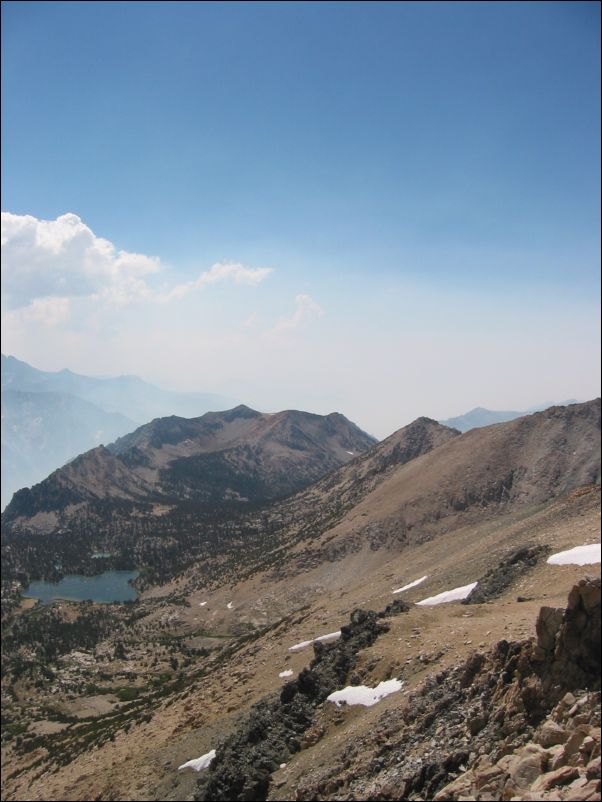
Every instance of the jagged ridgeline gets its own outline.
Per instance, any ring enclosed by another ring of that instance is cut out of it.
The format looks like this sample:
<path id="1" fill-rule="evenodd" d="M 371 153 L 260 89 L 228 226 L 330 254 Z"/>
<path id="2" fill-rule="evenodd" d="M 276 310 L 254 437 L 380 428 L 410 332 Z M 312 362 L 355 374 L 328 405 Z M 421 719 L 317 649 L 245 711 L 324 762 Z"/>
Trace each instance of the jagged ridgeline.
<path id="1" fill-rule="evenodd" d="M 263 415 L 245 407 L 192 419 L 160 418 L 110 446 L 89 451 L 32 489 L 18 492 L 3 516 L 3 569 L 5 577 L 49 577 L 76 571 L 94 573 L 106 567 L 141 568 L 140 586 L 165 580 L 192 564 L 201 566 L 206 581 L 233 579 L 260 569 L 293 572 L 334 560 L 369 543 L 372 549 L 398 548 L 433 538 L 463 523 L 488 519 L 502 512 L 544 503 L 571 490 L 600 480 L 600 400 L 550 410 L 463 434 L 422 417 L 378 444 L 341 415 L 316 416 L 297 411 Z M 91 558 L 94 551 L 111 555 L 103 562 Z M 301 542 L 305 545 L 295 551 L 290 547 Z"/>

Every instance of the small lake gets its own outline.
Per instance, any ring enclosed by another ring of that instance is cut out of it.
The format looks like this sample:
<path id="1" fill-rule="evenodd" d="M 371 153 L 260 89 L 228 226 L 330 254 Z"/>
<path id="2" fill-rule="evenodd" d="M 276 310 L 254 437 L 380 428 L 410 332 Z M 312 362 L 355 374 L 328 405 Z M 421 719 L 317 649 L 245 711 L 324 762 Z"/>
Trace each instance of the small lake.
<path id="1" fill-rule="evenodd" d="M 118 570 L 120 571 L 109 571 L 99 575 L 90 577 L 81 575 L 67 575 L 58 582 L 51 582 L 42 580 L 32 581 L 22 595 L 38 599 L 43 603 L 58 599 L 77 601 L 91 600 L 104 603 L 129 601 L 137 599 L 137 592 L 128 582 L 138 577 L 138 571 Z"/>

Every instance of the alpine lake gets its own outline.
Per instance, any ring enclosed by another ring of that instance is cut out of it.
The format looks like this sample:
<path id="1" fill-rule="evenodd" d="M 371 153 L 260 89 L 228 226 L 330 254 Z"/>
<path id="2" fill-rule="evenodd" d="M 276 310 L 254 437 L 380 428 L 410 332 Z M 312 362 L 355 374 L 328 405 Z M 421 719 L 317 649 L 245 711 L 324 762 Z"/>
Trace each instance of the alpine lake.
<path id="1" fill-rule="evenodd" d="M 59 582 L 52 582 L 40 580 L 31 582 L 22 595 L 37 599 L 44 605 L 55 600 L 82 601 L 90 600 L 99 603 L 106 603 L 132 601 L 137 598 L 137 592 L 130 582 L 138 576 L 139 572 L 135 570 L 112 570 L 95 576 L 73 575 L 64 576 Z"/>

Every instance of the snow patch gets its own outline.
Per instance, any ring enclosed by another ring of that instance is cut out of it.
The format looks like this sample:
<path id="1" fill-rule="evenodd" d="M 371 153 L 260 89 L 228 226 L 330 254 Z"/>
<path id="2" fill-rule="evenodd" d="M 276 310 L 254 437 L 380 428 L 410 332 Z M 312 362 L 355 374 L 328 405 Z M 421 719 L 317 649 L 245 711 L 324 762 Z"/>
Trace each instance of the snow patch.
<path id="1" fill-rule="evenodd" d="M 344 702 L 349 705 L 355 705 L 372 706 L 376 704 L 385 697 L 400 690 L 403 685 L 402 681 L 396 679 L 380 682 L 374 689 L 363 685 L 357 686 L 348 686 L 327 696 L 327 700 L 334 702 L 338 706 Z"/>
<path id="2" fill-rule="evenodd" d="M 216 753 L 215 748 L 209 752 L 195 759 L 193 759 L 179 766 L 178 771 L 186 768 L 190 768 L 198 772 L 208 767 L 215 757 Z"/>
<path id="3" fill-rule="evenodd" d="M 431 606 L 453 601 L 465 599 L 476 586 L 479 582 L 474 582 L 467 585 L 449 590 L 427 598 L 417 603 L 418 605 L 427 606 Z"/>
<path id="4" fill-rule="evenodd" d="M 285 670 L 281 672 L 280 672 L 278 676 L 281 678 L 283 678 L 288 677 L 293 675 L 293 671 L 291 670 Z"/>
<path id="5" fill-rule="evenodd" d="M 204 606 L 208 603 L 205 601 L 203 602 L 199 602 L 199 605 L 197 606 L 202 607 Z"/>
<path id="6" fill-rule="evenodd" d="M 341 632 L 339 629 L 338 631 L 326 634 L 318 637 L 313 640 L 323 642 L 335 640 L 339 638 L 341 634 Z"/>
<path id="7" fill-rule="evenodd" d="M 354 454 L 354 452 L 350 451 L 347 450 L 346 453 L 348 453 L 348 454 L 353 456 Z"/>
<path id="8" fill-rule="evenodd" d="M 554 554 L 547 558 L 547 563 L 555 565 L 565 565 L 572 564 L 581 565 L 592 564 L 601 562 L 601 543 L 580 546 Z"/>
<path id="9" fill-rule="evenodd" d="M 419 585 L 427 579 L 429 575 L 426 575 L 396 590 L 392 590 L 393 594 L 397 594 Z"/>
<path id="10" fill-rule="evenodd" d="M 338 639 L 341 634 L 341 630 L 335 632 L 329 633 L 311 640 L 304 641 L 289 647 L 289 651 L 298 651 L 315 642 L 326 642 Z"/>
<path id="11" fill-rule="evenodd" d="M 233 609 L 233 602 L 231 602 L 227 604 L 227 609 Z"/>

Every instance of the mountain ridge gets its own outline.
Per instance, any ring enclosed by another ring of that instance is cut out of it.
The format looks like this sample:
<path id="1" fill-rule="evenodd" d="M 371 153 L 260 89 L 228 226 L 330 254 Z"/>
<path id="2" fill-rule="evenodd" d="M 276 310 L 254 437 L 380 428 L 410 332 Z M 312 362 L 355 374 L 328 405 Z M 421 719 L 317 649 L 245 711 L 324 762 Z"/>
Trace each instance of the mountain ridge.
<path id="1" fill-rule="evenodd" d="M 438 538 L 458 528 L 541 505 L 579 486 L 600 482 L 600 399 L 583 404 L 554 408 L 510 422 L 461 434 L 423 417 L 356 457 L 346 454 L 346 465 L 330 471 L 318 460 L 323 478 L 292 495 L 269 499 L 254 466 L 254 443 L 247 442 L 243 450 L 230 449 L 175 459 L 172 445 L 149 451 L 147 464 L 133 448 L 134 475 L 123 454 L 112 469 L 113 454 L 98 451 L 91 456 L 82 455 L 85 470 L 70 465 L 38 487 L 18 493 L 2 518 L 8 570 L 30 572 L 38 566 L 50 566 L 51 543 L 55 543 L 56 559 L 77 544 L 64 570 L 73 572 L 96 549 L 120 555 L 120 564 L 152 559 L 144 581 L 158 584 L 195 563 L 200 567 L 190 575 L 191 583 L 268 571 L 271 581 L 313 571 L 327 575 L 331 565 L 363 555 L 368 564 L 382 552 L 398 552 L 412 544 Z M 221 511 L 214 505 L 215 495 L 190 497 L 189 487 L 200 468 L 221 483 Z M 113 496 L 98 494 L 93 486 L 85 492 L 71 479 L 79 471 L 80 476 L 119 478 L 122 488 Z M 165 457 L 173 458 L 161 495 L 153 492 Z M 289 475 L 291 465 L 299 467 L 294 448 L 287 450 L 280 474 Z M 40 553 L 36 533 L 45 532 L 46 554 Z M 256 503 L 239 503 L 249 489 L 253 491 Z M 264 463 L 273 460 L 269 449 L 263 449 Z M 22 551 L 18 542 L 27 542 L 30 552 Z M 100 472 L 94 462 L 97 458 L 103 463 Z M 237 471 L 242 484 L 232 482 Z M 133 481 L 125 497 L 121 490 Z"/>
<path id="2" fill-rule="evenodd" d="M 81 455 L 31 489 L 18 491 L 2 517 L 4 522 L 37 505 L 45 512 L 60 511 L 71 505 L 93 500 L 114 498 L 122 500 L 172 503 L 187 499 L 217 503 L 227 500 L 247 500 L 244 493 L 248 491 L 250 500 L 267 499 L 288 494 L 315 480 L 352 457 L 351 449 L 361 452 L 375 441 L 339 413 L 323 416 L 292 410 L 279 413 L 260 413 L 242 405 L 222 413 L 210 412 L 197 418 L 189 419 L 173 416 L 155 419 L 106 447 L 100 446 Z"/>

